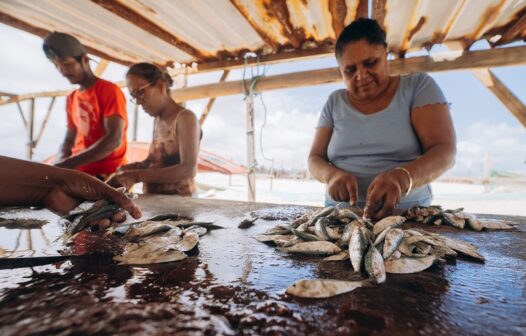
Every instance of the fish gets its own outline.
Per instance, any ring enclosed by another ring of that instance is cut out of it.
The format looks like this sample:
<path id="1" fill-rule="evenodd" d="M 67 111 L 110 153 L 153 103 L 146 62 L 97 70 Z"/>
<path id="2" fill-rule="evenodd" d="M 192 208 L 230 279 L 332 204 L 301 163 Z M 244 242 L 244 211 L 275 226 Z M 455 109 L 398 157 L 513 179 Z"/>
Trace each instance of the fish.
<path id="1" fill-rule="evenodd" d="M 336 219 L 337 219 L 341 221 L 345 219 L 351 221 L 361 218 L 361 215 L 359 215 L 354 212 L 350 209 L 349 208 L 345 208 L 343 209 L 338 209 L 336 216 L 335 215 Z"/>
<path id="2" fill-rule="evenodd" d="M 315 235 L 319 237 L 320 239 L 318 240 L 323 240 L 327 241 L 330 240 L 329 234 L 328 233 L 326 229 L 326 225 L 328 224 L 329 220 L 323 217 L 320 217 L 316 222 L 314 227 L 315 229 Z"/>
<path id="3" fill-rule="evenodd" d="M 447 213 L 443 212 L 445 213 L 442 213 L 442 218 L 445 223 L 452 226 L 462 229 L 464 229 L 466 220 L 463 218 L 459 217 L 455 214 Z"/>
<path id="4" fill-rule="evenodd" d="M 384 264 L 386 273 L 404 274 L 415 273 L 423 271 L 432 266 L 436 260 L 436 256 L 432 255 L 422 257 L 418 258 L 406 257 L 401 257 L 398 259 L 393 259 L 385 260 Z"/>
<path id="5" fill-rule="evenodd" d="M 270 235 L 283 235 L 290 234 L 291 232 L 291 228 L 281 225 L 276 225 L 265 232 L 265 234 Z"/>
<path id="6" fill-rule="evenodd" d="M 385 238 L 385 237 L 387 234 L 391 229 L 392 228 L 388 228 L 384 230 L 381 233 L 375 237 L 377 238 L 375 239 L 373 244 L 376 245 L 380 244 Z"/>
<path id="7" fill-rule="evenodd" d="M 307 226 L 311 226 L 315 224 L 320 218 L 329 216 L 335 209 L 332 205 L 321 210 L 313 216 L 312 217 L 307 223 Z"/>
<path id="8" fill-rule="evenodd" d="M 486 261 L 485 260 L 484 256 L 477 252 L 476 251 L 477 248 L 473 245 L 469 243 L 459 240 L 441 236 L 440 240 L 445 243 L 445 245 L 453 250 L 462 254 L 473 258 L 482 262 Z"/>
<path id="9" fill-rule="evenodd" d="M 308 222 L 309 218 L 309 214 L 307 213 L 296 219 L 288 225 L 291 228 L 297 229 L 300 225 L 305 223 Z"/>
<path id="10" fill-rule="evenodd" d="M 384 265 L 384 260 L 382 256 L 375 246 L 371 243 L 368 251 L 365 256 L 365 269 L 371 281 L 376 284 L 380 284 L 386 281 L 386 273 Z"/>
<path id="11" fill-rule="evenodd" d="M 149 221 L 145 221 L 135 226 L 131 226 L 127 232 L 124 237 L 130 240 L 135 240 L 139 238 L 154 234 L 168 231 L 172 229 L 173 227 L 167 224 L 156 222 Z"/>
<path id="12" fill-rule="evenodd" d="M 239 223 L 238 228 L 243 229 L 249 228 L 250 227 L 254 225 L 254 222 L 259 218 L 249 218 L 251 219 L 245 218 Z"/>
<path id="13" fill-rule="evenodd" d="M 113 258 L 118 262 L 123 265 L 136 265 L 153 264 L 170 262 L 179 261 L 184 259 L 188 257 L 188 255 L 176 249 L 170 249 L 165 250 L 161 250 L 153 251 L 151 253 L 140 256 L 133 257 L 129 257 L 120 255 Z"/>
<path id="14" fill-rule="evenodd" d="M 431 252 L 432 246 L 423 242 L 417 242 L 414 244 L 416 253 L 420 254 L 429 255 Z"/>
<path id="15" fill-rule="evenodd" d="M 324 279 L 300 279 L 286 289 L 286 294 L 304 298 L 326 298 L 338 295 L 352 291 L 360 287 L 364 286 L 365 282 L 363 281 L 348 281 Z"/>
<path id="16" fill-rule="evenodd" d="M 347 224 L 344 229 L 342 235 L 341 235 L 339 240 L 337 243 L 338 246 L 348 246 L 351 236 L 352 230 L 355 225 L 352 221 L 351 223 Z"/>
<path id="17" fill-rule="evenodd" d="M 368 243 L 363 236 L 359 226 L 355 225 L 353 228 L 348 246 L 348 249 L 351 263 L 353 268 L 356 272 L 360 272 L 364 256 Z"/>
<path id="18" fill-rule="evenodd" d="M 327 261 L 341 261 L 348 260 L 349 258 L 349 254 L 347 251 L 343 251 L 339 253 L 328 257 L 326 257 L 322 260 Z"/>
<path id="19" fill-rule="evenodd" d="M 375 236 L 382 232 L 384 230 L 388 228 L 394 227 L 398 227 L 399 226 L 406 221 L 406 218 L 401 216 L 390 216 L 384 218 L 376 223 L 373 228 L 373 233 Z"/>
<path id="20" fill-rule="evenodd" d="M 199 235 L 197 236 L 204 236 L 208 231 L 206 228 L 198 226 L 199 225 L 194 225 L 183 230 L 184 233 L 194 232 L 195 233 Z"/>
<path id="21" fill-rule="evenodd" d="M 304 242 L 296 244 L 290 247 L 278 248 L 279 251 L 284 252 L 295 254 L 303 254 L 313 256 L 327 256 L 336 254 L 342 251 L 338 246 L 331 242 L 325 241 L 312 241 L 310 242 Z"/>
<path id="22" fill-rule="evenodd" d="M 261 242 L 266 243 L 270 242 L 275 243 L 276 240 L 290 240 L 295 238 L 295 236 L 293 235 L 272 235 L 260 234 L 252 237 Z"/>
<path id="23" fill-rule="evenodd" d="M 304 232 L 291 228 L 292 233 L 297 237 L 300 238 L 305 241 L 318 241 L 322 239 L 316 235 L 311 234 L 306 232 Z"/>
<path id="24" fill-rule="evenodd" d="M 489 230 L 505 230 L 514 229 L 514 226 L 510 225 L 513 222 L 503 220 L 489 219 L 479 219 L 480 223 L 482 227 L 483 228 Z"/>
<path id="25" fill-rule="evenodd" d="M 403 230 L 395 228 L 391 229 L 388 230 L 390 231 L 386 234 L 384 242 L 383 251 L 383 258 L 386 259 L 390 257 L 398 248 L 404 238 Z"/>

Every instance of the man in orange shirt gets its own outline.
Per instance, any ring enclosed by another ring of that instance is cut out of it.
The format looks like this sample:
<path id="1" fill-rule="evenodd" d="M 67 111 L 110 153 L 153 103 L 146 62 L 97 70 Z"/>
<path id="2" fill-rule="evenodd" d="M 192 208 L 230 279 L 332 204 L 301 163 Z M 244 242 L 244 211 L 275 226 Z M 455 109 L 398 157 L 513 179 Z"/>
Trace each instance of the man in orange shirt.
<path id="1" fill-rule="evenodd" d="M 54 32 L 47 36 L 44 41 L 43 48 L 47 58 L 51 60 L 62 75 L 68 79 L 70 83 L 80 85 L 79 89 L 73 91 L 67 98 L 66 104 L 67 118 L 67 132 L 59 153 L 55 166 L 80 170 L 103 179 L 115 172 L 118 167 L 125 164 L 127 119 L 126 102 L 124 95 L 118 86 L 110 82 L 96 77 L 90 69 L 88 56 L 85 47 L 74 37 L 65 33 Z"/>

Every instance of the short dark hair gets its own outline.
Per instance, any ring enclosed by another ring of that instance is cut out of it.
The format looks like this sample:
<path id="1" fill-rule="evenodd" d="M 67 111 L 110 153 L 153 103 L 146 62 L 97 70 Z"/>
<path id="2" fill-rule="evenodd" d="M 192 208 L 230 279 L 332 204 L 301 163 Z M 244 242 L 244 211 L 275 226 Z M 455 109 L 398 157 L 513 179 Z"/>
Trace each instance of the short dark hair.
<path id="1" fill-rule="evenodd" d="M 336 43 L 335 50 L 336 57 L 338 58 L 342 55 L 344 47 L 348 44 L 357 41 L 364 39 L 368 41 L 370 44 L 387 46 L 386 33 L 376 20 L 367 18 L 360 18 L 347 25 L 339 36 Z"/>
<path id="2" fill-rule="evenodd" d="M 138 63 L 131 66 L 127 72 L 125 76 L 132 75 L 137 76 L 143 78 L 149 82 L 153 84 L 159 80 L 161 80 L 165 82 L 167 86 L 167 91 L 169 94 L 169 88 L 173 85 L 173 80 L 169 74 L 164 70 L 158 66 L 150 63 Z"/>

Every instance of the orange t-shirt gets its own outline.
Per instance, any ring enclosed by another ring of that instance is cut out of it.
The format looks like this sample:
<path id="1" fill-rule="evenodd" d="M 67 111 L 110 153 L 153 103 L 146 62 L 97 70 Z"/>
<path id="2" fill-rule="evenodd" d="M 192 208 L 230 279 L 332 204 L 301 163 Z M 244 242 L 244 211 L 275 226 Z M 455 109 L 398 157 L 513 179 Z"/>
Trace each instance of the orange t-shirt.
<path id="1" fill-rule="evenodd" d="M 77 168 L 80 170 L 93 175 L 102 174 L 109 174 L 115 172 L 118 167 L 126 163 L 125 158 L 127 145 L 126 138 L 126 132 L 128 124 L 126 106 L 126 100 L 124 95 L 118 86 L 108 81 L 102 79 L 98 79 L 93 86 L 83 91 L 77 90 L 73 91 L 67 98 L 66 104 L 67 118 L 67 127 L 75 129 L 77 134 L 74 146 L 72 150 L 73 155 L 83 151 L 95 143 L 106 134 L 104 126 L 104 118 L 116 115 L 120 117 L 124 120 L 124 126 L 123 137 L 121 146 L 112 153 L 100 161 L 90 163 Z"/>

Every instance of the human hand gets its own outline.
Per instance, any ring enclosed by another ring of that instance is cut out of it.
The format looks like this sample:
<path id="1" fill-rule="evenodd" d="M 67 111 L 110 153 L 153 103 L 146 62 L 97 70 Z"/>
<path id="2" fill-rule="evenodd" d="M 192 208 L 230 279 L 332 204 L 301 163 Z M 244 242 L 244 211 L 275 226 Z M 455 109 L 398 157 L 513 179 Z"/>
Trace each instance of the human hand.
<path id="1" fill-rule="evenodd" d="M 142 161 L 138 162 L 135 162 L 121 166 L 120 168 L 119 166 L 118 172 L 128 171 L 132 170 L 143 169 L 147 168 L 147 164 L 146 164 Z"/>
<path id="2" fill-rule="evenodd" d="M 72 171 L 65 171 L 61 178 L 42 199 L 42 204 L 50 210 L 60 215 L 65 215 L 83 201 L 94 201 L 104 199 L 108 200 L 116 204 L 128 212 L 132 217 L 137 219 L 142 216 L 141 211 L 137 205 L 131 200 L 126 197 L 123 193 L 118 191 L 95 178 L 82 172 Z M 91 224 L 99 226 L 102 230 L 110 225 L 111 221 L 121 222 L 127 218 L 125 212 L 119 212 L 113 215 L 111 219 L 107 218 Z"/>
<path id="3" fill-rule="evenodd" d="M 331 198 L 336 201 L 343 202 L 348 202 L 352 205 L 356 204 L 358 195 L 358 189 L 356 179 L 352 174 L 343 171 L 333 175 L 328 182 L 328 192 Z"/>
<path id="4" fill-rule="evenodd" d="M 366 203 L 364 210 L 364 217 L 370 219 L 381 219 L 392 214 L 394 210 L 401 200 L 403 191 L 407 189 L 407 175 L 402 171 L 398 169 L 394 169 L 377 175 L 368 188 Z"/>
<path id="5" fill-rule="evenodd" d="M 69 158 L 64 158 L 57 161 L 54 164 L 55 167 L 70 169 L 73 169 L 77 166 L 75 166 L 73 161 L 68 157 Z"/>
<path id="6" fill-rule="evenodd" d="M 127 189 L 125 190 L 130 190 L 133 185 L 138 182 L 136 175 L 133 171 L 122 171 L 124 172 L 119 172 L 117 173 L 111 178 L 107 181 L 108 184 L 114 187 L 123 187 Z"/>

